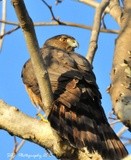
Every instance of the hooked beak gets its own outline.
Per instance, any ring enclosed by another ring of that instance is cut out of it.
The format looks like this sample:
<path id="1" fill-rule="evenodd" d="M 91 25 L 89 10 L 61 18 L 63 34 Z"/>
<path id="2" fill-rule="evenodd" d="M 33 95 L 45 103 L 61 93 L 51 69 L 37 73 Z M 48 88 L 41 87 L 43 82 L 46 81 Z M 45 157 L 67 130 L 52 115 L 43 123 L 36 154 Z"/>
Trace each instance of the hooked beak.
<path id="1" fill-rule="evenodd" d="M 69 45 L 70 46 L 73 48 L 77 48 L 78 47 L 79 49 L 79 44 L 76 40 L 72 39 L 68 38 L 70 39 L 67 39 L 67 42 Z"/>

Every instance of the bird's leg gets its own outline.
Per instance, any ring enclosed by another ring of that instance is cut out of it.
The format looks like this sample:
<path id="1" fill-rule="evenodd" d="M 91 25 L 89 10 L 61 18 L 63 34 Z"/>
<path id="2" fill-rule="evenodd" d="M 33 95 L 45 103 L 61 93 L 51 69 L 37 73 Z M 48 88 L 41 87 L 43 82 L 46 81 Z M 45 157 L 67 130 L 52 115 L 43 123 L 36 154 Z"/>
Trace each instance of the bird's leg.
<path id="1" fill-rule="evenodd" d="M 40 118 L 41 121 L 48 123 L 48 119 L 47 121 L 46 116 L 42 115 L 41 113 L 37 113 L 36 116 Z"/>

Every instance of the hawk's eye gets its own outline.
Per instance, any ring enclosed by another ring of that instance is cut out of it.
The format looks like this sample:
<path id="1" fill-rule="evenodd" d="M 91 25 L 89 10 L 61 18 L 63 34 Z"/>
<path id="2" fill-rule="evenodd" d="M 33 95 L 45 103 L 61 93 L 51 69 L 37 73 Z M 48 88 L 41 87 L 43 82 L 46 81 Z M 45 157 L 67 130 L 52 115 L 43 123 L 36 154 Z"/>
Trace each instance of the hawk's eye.
<path id="1" fill-rule="evenodd" d="M 61 41 L 65 42 L 67 39 L 66 37 L 61 37 L 60 40 Z"/>

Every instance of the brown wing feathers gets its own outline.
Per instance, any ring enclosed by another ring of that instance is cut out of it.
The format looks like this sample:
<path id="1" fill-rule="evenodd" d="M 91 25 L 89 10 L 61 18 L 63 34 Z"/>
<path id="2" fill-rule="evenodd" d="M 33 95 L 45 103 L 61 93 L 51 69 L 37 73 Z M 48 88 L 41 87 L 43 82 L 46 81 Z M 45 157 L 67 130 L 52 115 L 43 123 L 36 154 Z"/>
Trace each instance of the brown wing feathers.
<path id="1" fill-rule="evenodd" d="M 105 159 L 114 160 L 118 160 L 127 155 L 127 151 L 108 123 L 105 114 L 101 105 L 101 96 L 97 87 L 96 80 L 91 67 L 87 60 L 83 57 L 73 52 L 66 52 L 65 49 L 67 48 L 73 51 L 77 44 L 73 38 L 65 35 L 61 35 L 48 40 L 45 44 L 42 50 L 42 55 L 47 67 L 51 83 L 54 96 L 54 103 L 48 117 L 52 127 L 60 134 L 60 136 L 68 140 L 71 145 L 77 148 L 87 147 L 91 152 L 97 150 Z M 22 76 L 24 84 L 25 84 L 30 97 L 35 105 L 42 105 L 39 89 L 32 66 L 30 60 L 25 64 L 22 72 Z M 69 47 L 70 42 L 66 48 L 65 40 L 69 38 L 73 45 Z M 63 39 L 64 44 L 62 49 L 62 44 L 58 45 L 60 42 L 61 44 Z M 50 45 L 53 44 L 54 48 Z"/>
<path id="2" fill-rule="evenodd" d="M 107 121 L 103 110 L 100 105 L 100 102 L 98 101 L 98 97 L 95 97 L 92 93 L 88 93 L 93 91 L 87 88 L 85 89 L 85 93 L 82 93 L 81 89 L 78 88 L 79 84 L 77 79 L 77 83 L 76 83 L 74 78 L 72 81 L 68 82 L 67 87 L 63 88 L 67 90 L 65 90 L 56 101 L 55 103 L 55 107 L 53 107 L 51 113 L 49 117 L 49 120 L 53 128 L 57 130 L 61 136 L 62 134 L 64 138 L 69 140 L 71 144 L 72 145 L 78 148 L 81 148 L 87 146 L 88 150 L 92 151 L 96 150 L 100 152 L 104 157 L 109 157 L 109 156 L 114 159 L 119 158 L 125 156 L 126 152 L 122 153 L 123 151 L 123 147 L 118 147 L 121 143 L 113 131 L 110 127 Z M 94 100 L 91 99 L 90 95 L 94 96 Z M 86 94 L 89 98 L 85 100 L 85 99 Z M 53 118 L 56 116 L 56 112 L 58 113 L 57 118 Z M 55 111 L 54 108 L 58 108 Z M 83 84 L 85 83 L 83 79 Z"/>

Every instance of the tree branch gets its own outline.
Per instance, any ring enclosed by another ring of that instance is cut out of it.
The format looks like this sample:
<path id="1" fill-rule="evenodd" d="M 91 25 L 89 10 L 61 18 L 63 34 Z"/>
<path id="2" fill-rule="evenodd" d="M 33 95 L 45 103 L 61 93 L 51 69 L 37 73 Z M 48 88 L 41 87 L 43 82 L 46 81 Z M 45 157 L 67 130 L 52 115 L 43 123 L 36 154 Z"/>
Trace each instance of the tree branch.
<path id="1" fill-rule="evenodd" d="M 91 154 L 86 151 L 88 150 L 78 150 L 70 146 L 67 141 L 61 139 L 51 127 L 49 123 L 38 120 L 34 118 L 32 118 L 19 111 L 18 109 L 13 106 L 10 106 L 1 100 L 0 101 L 0 128 L 5 130 L 9 132 L 12 135 L 14 135 L 24 139 L 35 143 L 45 148 L 50 150 L 57 158 L 61 158 L 63 160 L 66 158 L 66 160 L 72 160 L 70 159 L 76 160 L 80 160 L 84 158 L 84 159 L 89 160 L 93 157 L 95 158 L 96 157 L 99 159 L 97 160 L 102 160 L 102 159 L 98 153 L 95 153 Z"/>
<path id="2" fill-rule="evenodd" d="M 1 35 L 4 35 L 5 31 L 5 26 L 7 26 L 3 23 L 2 22 L 0 33 L 0 51 L 2 50 L 3 38 L 2 36 L 1 38 Z M 5 21 L 6 19 L 6 0 L 3 0 L 2 3 L 2 20 Z"/>
<path id="3" fill-rule="evenodd" d="M 31 61 L 33 66 L 36 77 L 38 82 L 41 95 L 43 104 L 44 104 L 43 108 L 42 108 L 46 114 L 48 117 L 48 115 L 50 111 L 51 105 L 52 107 L 53 98 L 51 89 L 51 85 L 49 79 L 48 73 L 44 64 L 43 61 L 41 54 L 39 53 L 40 51 L 38 43 L 35 32 L 33 25 L 33 23 L 27 11 L 24 3 L 23 0 L 12 0 L 12 3 L 14 7 L 15 11 L 20 23 L 20 25 L 23 31 L 25 38 L 27 46 L 28 49 L 31 57 Z"/>
<path id="4" fill-rule="evenodd" d="M 92 7 L 97 8 L 99 6 L 99 2 L 97 2 L 93 0 L 75 0 L 81 3 L 83 3 Z"/>
<path id="5" fill-rule="evenodd" d="M 83 24 L 80 24 L 71 22 L 63 21 L 59 21 L 62 23 L 59 23 L 55 21 L 50 21 L 52 22 L 36 22 L 35 21 L 34 26 L 38 26 L 36 27 L 41 26 L 60 26 L 58 25 L 65 26 L 76 27 L 89 30 L 92 30 L 92 26 L 88 26 Z M 100 31 L 106 33 L 118 34 L 120 32 L 118 30 L 114 30 L 101 28 Z M 4 24 L 19 26 L 19 23 L 15 22 L 5 21 L 0 20 L 0 23 L 6 23 Z"/>
<path id="6" fill-rule="evenodd" d="M 103 12 L 109 3 L 109 0 L 102 0 L 102 1 L 98 7 L 97 7 L 95 16 L 94 21 L 93 29 L 91 35 L 89 47 L 87 55 L 87 57 L 86 57 L 91 64 L 92 64 L 93 60 L 97 47 L 97 43 L 100 30 L 101 22 L 101 17 Z"/>
<path id="7" fill-rule="evenodd" d="M 56 21 L 58 24 L 62 24 L 64 22 L 62 22 L 57 18 L 55 16 L 52 9 L 52 5 L 51 7 L 46 1 L 42 0 L 42 1 L 48 8 L 52 16 L 52 20 Z"/>
<path id="8" fill-rule="evenodd" d="M 117 134 L 118 137 L 122 137 L 121 136 L 124 132 L 128 130 L 129 129 L 125 126 L 123 126 L 119 131 Z"/>
<path id="9" fill-rule="evenodd" d="M 120 26 L 121 26 L 121 22 L 122 10 L 121 8 L 118 0 L 111 0 L 109 6 L 108 7 L 110 15 L 113 17 L 118 24 Z"/>
<path id="10" fill-rule="evenodd" d="M 110 3 L 108 7 L 106 7 L 104 12 L 107 13 L 108 13 L 115 19 L 117 23 L 121 26 L 121 21 L 120 20 L 122 13 L 122 9 L 121 8 L 118 0 L 110 0 Z M 97 8 L 99 5 L 99 3 L 93 0 L 76 0 L 79 2 L 83 3 L 92 7 Z"/>
<path id="11" fill-rule="evenodd" d="M 16 136 L 14 136 L 14 141 L 15 143 L 13 151 L 11 154 L 10 160 L 14 160 L 14 159 L 18 153 L 19 151 L 25 143 L 27 141 L 25 140 L 23 138 L 19 144 L 18 143 L 16 140 Z"/>
<path id="12" fill-rule="evenodd" d="M 109 89 L 109 93 L 111 97 L 114 112 L 116 115 L 129 129 L 131 131 L 131 86 L 131 35 L 131 1 L 125 0 L 124 2 L 124 6 L 123 10 L 124 10 L 123 14 L 121 18 L 121 31 L 119 34 L 115 44 L 114 55 L 112 67 L 111 76 L 111 84 Z"/>
<path id="13" fill-rule="evenodd" d="M 11 134 L 19 137 L 24 139 L 35 143 L 43 147 L 51 150 L 57 157 L 61 157 L 65 152 L 64 148 L 68 148 L 63 145 L 63 147 L 61 147 L 62 144 L 58 135 L 51 129 L 50 124 L 30 117 L 26 115 L 21 112 L 16 108 L 14 106 L 10 106 L 8 105 L 4 102 L 0 100 L 0 128 L 5 130 L 7 131 Z M 67 150 L 66 151 L 67 153 Z"/>
<path id="14" fill-rule="evenodd" d="M 14 28 L 0 35 L 0 39 L 4 38 L 3 37 L 12 33 L 20 28 L 20 26 L 18 26 Z"/>

